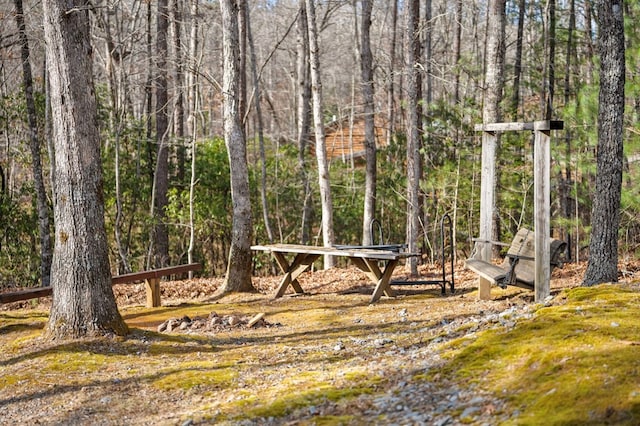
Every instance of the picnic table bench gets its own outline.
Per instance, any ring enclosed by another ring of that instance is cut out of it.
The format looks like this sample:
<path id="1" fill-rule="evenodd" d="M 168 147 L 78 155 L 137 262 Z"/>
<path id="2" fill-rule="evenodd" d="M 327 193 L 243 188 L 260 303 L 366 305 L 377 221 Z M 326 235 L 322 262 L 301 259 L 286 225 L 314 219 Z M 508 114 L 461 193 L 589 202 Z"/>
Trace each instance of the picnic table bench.
<path id="1" fill-rule="evenodd" d="M 395 294 L 390 285 L 390 281 L 393 271 L 401 259 L 413 256 L 417 256 L 420 254 L 387 249 L 352 247 L 345 246 L 339 247 L 326 247 L 291 244 L 271 244 L 267 245 L 253 245 L 251 250 L 268 252 L 272 254 L 284 275 L 275 293 L 274 298 L 282 297 L 290 285 L 296 294 L 305 293 L 297 279 L 299 275 L 309 268 L 320 256 L 331 255 L 329 256 L 347 257 L 356 267 L 364 272 L 375 285 L 371 299 L 371 303 L 378 301 L 384 293 L 387 297 L 394 297 Z M 294 256 L 291 262 L 286 259 L 289 254 Z M 382 269 L 377 263 L 384 262 Z"/>
<path id="2" fill-rule="evenodd" d="M 112 285 L 140 282 L 144 281 L 146 290 L 146 307 L 157 307 L 161 306 L 160 290 L 160 279 L 165 276 L 179 274 L 191 271 L 198 271 L 202 269 L 202 265 L 198 263 L 188 264 L 118 275 L 112 277 Z M 32 299 L 49 296 L 53 293 L 52 287 L 34 287 L 14 292 L 6 293 L 0 293 L 0 304 Z"/>

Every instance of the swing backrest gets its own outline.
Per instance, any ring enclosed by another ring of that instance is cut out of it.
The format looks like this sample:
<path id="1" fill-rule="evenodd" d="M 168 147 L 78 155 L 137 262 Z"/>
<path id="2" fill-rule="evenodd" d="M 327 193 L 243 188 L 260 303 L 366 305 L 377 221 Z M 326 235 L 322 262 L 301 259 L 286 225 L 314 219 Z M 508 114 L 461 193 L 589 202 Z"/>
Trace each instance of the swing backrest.
<path id="1" fill-rule="evenodd" d="M 525 228 L 521 228 L 516 234 L 508 250 L 507 255 L 502 266 L 508 270 L 510 263 L 510 258 L 518 258 L 518 262 L 515 268 L 517 282 L 518 280 L 533 287 L 535 280 L 535 233 Z M 561 264 L 560 259 L 562 252 L 566 246 L 566 242 L 551 238 L 550 251 L 550 255 L 551 271 L 555 267 Z"/>

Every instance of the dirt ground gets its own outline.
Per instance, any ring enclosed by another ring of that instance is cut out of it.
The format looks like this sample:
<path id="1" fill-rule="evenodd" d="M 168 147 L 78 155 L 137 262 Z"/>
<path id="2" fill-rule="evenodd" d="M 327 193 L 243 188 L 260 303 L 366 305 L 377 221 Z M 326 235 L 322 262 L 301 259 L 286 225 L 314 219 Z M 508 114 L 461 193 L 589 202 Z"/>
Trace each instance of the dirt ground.
<path id="1" fill-rule="evenodd" d="M 373 290 L 372 284 L 363 273 L 354 267 L 345 267 L 303 273 L 299 280 L 307 295 L 358 293 L 371 294 Z M 223 278 L 197 278 L 162 282 L 161 289 L 163 304 L 171 304 L 204 301 L 212 297 L 222 284 Z M 551 286 L 552 295 L 565 288 L 580 285 L 587 263 L 564 264 L 562 268 L 553 271 Z M 146 296 L 143 283 L 136 284 L 119 284 L 112 287 L 119 307 L 144 305 Z M 476 275 L 464 268 L 462 264 L 457 264 L 453 277 L 457 296 L 476 291 Z M 441 265 L 419 267 L 420 277 L 412 279 L 401 266 L 397 268 L 392 279 L 396 281 L 427 280 L 440 280 L 442 276 Z M 253 276 L 253 284 L 257 291 L 267 297 L 273 293 L 280 280 L 281 276 Z M 50 309 L 50 297 L 37 300 L 25 301 L 0 305 L 0 311 L 22 309 Z M 439 286 L 429 285 L 427 286 L 394 286 L 400 297 L 414 293 L 431 292 L 437 293 Z M 516 295 L 527 300 L 534 293 L 520 289 L 502 290 L 495 288 L 494 292 L 499 299 Z M 632 279 L 636 273 L 640 271 L 640 262 L 626 263 L 622 270 L 620 278 L 622 281 Z M 451 275 L 447 264 L 446 280 L 451 280 Z M 447 295 L 451 294 L 447 284 Z"/>
<path id="2" fill-rule="evenodd" d="M 533 293 L 519 288 L 493 289 L 491 301 L 479 301 L 476 296 L 476 276 L 458 266 L 455 275 L 456 293 L 443 295 L 435 286 L 397 286 L 398 296 L 368 304 L 373 287 L 365 276 L 355 267 L 305 273 L 299 279 L 306 295 L 270 298 L 280 277 L 254 277 L 255 294 L 235 294 L 213 302 L 212 298 L 223 279 L 202 278 L 161 282 L 163 308 L 146 309 L 143 284 L 113 286 L 118 305 L 132 332 L 126 339 L 50 342 L 41 337 L 50 300 L 18 302 L 0 307 L 0 424 L 360 424 L 494 424 L 510 420 L 515 415 L 501 399 L 469 384 L 455 383 L 435 372 L 441 363 L 439 346 L 471 330 L 506 326 L 530 315 Z M 561 290 L 580 285 L 586 264 L 566 264 L 553 272 L 551 304 L 562 303 Z M 640 265 L 629 263 L 622 265 L 621 281 L 639 281 Z M 423 279 L 438 279 L 439 268 L 421 268 Z M 250 328 L 246 322 L 260 313 L 262 319 Z M 400 266 L 393 279 L 406 279 Z M 174 321 L 169 334 L 161 325 Z M 237 326 L 229 323 L 234 316 Z"/>

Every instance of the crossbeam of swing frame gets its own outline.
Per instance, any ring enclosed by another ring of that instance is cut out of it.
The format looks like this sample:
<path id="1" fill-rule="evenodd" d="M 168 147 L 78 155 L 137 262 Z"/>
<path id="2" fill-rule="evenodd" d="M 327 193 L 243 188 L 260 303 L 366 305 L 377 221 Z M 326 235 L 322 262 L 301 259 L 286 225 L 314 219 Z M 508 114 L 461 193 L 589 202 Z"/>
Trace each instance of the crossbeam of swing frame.
<path id="1" fill-rule="evenodd" d="M 549 247 L 550 243 L 550 165 L 551 159 L 550 140 L 551 130 L 561 130 L 565 127 L 563 121 L 552 120 L 529 122 L 488 123 L 475 125 L 475 131 L 483 133 L 482 140 L 480 217 L 480 240 L 491 241 L 493 233 L 493 209 L 495 193 L 495 150 L 499 133 L 514 131 L 534 131 L 534 221 L 535 243 L 535 301 L 540 302 L 550 295 L 550 276 L 551 272 Z M 489 299 L 491 283 L 480 277 L 479 282 L 479 299 Z M 485 243 L 480 253 L 484 261 L 491 261 L 491 243 Z"/>

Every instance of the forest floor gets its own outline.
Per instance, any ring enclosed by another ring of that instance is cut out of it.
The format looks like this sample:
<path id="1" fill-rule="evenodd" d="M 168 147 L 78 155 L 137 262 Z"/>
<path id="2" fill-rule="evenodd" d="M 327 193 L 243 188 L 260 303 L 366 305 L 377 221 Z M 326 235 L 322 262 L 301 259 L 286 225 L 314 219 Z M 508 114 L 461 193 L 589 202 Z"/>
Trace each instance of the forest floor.
<path id="1" fill-rule="evenodd" d="M 535 304 L 530 290 L 493 288 L 491 301 L 478 301 L 475 276 L 461 267 L 456 268 L 456 293 L 442 296 L 436 287 L 396 287 L 400 295 L 369 304 L 372 287 L 361 272 L 353 268 L 304 273 L 299 280 L 308 294 L 271 299 L 279 277 L 255 277 L 256 294 L 236 294 L 212 301 L 221 279 L 200 279 L 162 282 L 162 308 L 145 308 L 143 285 L 119 285 L 114 288 L 120 310 L 131 330 L 129 337 L 48 342 L 43 336 L 50 299 L 0 306 L 0 425 L 42 424 L 47 425 L 178 425 L 213 424 L 246 425 L 316 424 L 445 425 L 472 424 L 640 424 L 640 262 L 621 263 L 620 284 L 579 288 L 586 264 L 568 264 L 553 273 L 551 297 L 545 303 Z M 423 268 L 422 275 L 434 277 L 439 271 Z M 402 278 L 402 267 L 394 278 Z"/>

